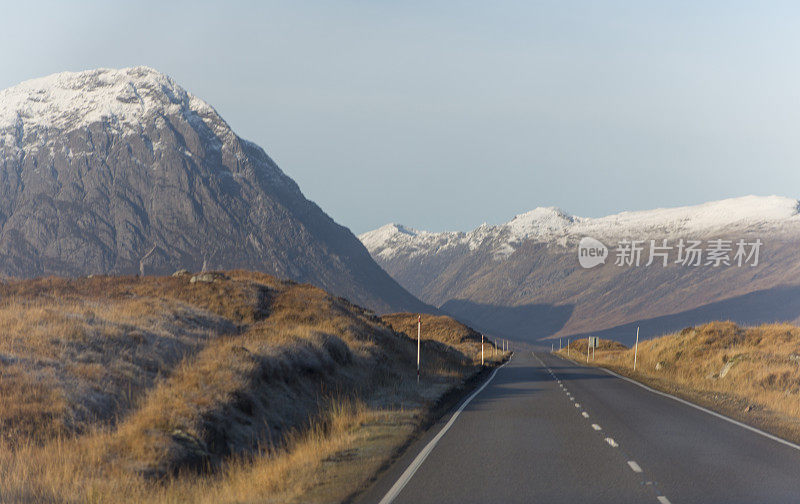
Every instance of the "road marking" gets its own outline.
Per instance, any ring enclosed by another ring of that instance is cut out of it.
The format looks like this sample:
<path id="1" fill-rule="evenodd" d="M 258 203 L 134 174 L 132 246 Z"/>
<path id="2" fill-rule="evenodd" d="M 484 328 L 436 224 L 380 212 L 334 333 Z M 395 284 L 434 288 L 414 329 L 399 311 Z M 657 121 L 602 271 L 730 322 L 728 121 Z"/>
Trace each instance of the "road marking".
<path id="1" fill-rule="evenodd" d="M 630 460 L 631 461 L 627 461 L 627 463 L 633 471 L 637 473 L 641 473 L 643 472 L 640 466 L 634 461 Z"/>
<path id="2" fill-rule="evenodd" d="M 457 418 L 466 407 L 494 378 L 499 370 L 511 361 L 509 360 L 494 371 L 482 386 L 466 399 L 436 436 L 425 446 L 387 493 L 379 502 L 379 504 L 389 504 L 395 499 L 410 480 L 442 437 L 452 426 Z"/>
<path id="3" fill-rule="evenodd" d="M 757 428 L 738 421 L 716 412 L 688 401 L 667 393 L 659 391 L 627 377 L 618 374 L 610 370 L 601 368 L 606 372 L 616 377 L 636 385 L 655 394 L 669 398 L 718 418 L 726 421 L 777 442 L 800 451 L 800 445 L 791 442 L 766 432 Z"/>
<path id="4" fill-rule="evenodd" d="M 610 446 L 615 448 L 618 447 L 618 443 L 612 438 L 609 437 L 605 438 L 605 440 Z"/>
<path id="5" fill-rule="evenodd" d="M 657 496 L 657 500 L 662 504 L 671 504 L 667 497 L 663 496 Z"/>
<path id="6" fill-rule="evenodd" d="M 580 403 L 576 403 L 574 404 L 575 408 L 580 408 Z"/>
<path id="7" fill-rule="evenodd" d="M 592 424 L 592 428 L 597 431 L 599 431 L 603 429 L 597 424 Z"/>
<path id="8" fill-rule="evenodd" d="M 575 401 L 574 397 L 570 397 L 572 396 L 569 397 L 570 401 L 574 402 Z"/>
<path id="9" fill-rule="evenodd" d="M 589 418 L 589 414 L 585 411 L 581 413 L 583 417 L 588 419 Z"/>

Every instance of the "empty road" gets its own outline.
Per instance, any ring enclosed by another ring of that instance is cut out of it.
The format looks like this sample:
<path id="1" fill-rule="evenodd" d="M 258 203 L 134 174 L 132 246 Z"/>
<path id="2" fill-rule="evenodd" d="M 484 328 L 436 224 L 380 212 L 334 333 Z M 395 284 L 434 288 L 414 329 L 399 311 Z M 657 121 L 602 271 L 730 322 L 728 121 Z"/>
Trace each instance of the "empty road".
<path id="1" fill-rule="evenodd" d="M 407 450 L 356 502 L 390 504 L 499 502 L 503 503 L 708 503 L 743 504 L 800 502 L 800 448 L 770 438 L 692 406 L 661 395 L 600 369 L 581 367 L 545 352 L 518 352 L 508 364 L 496 371 L 491 380 L 459 411 L 448 414 Z"/>

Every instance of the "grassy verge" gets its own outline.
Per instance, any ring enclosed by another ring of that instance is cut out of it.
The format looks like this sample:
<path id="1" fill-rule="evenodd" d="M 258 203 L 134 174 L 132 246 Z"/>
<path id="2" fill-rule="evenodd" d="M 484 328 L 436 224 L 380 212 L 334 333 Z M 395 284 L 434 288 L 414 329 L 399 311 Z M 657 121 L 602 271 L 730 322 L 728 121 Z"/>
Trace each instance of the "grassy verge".
<path id="1" fill-rule="evenodd" d="M 447 318 L 424 317 L 423 378 L 416 382 L 416 341 L 397 328 L 415 315 L 397 314 L 386 320 L 316 288 L 247 272 L 227 272 L 192 280 L 191 275 L 151 278 L 44 279 L 0 284 L 0 502 L 339 502 L 358 491 L 423 424 L 437 401 L 480 370 L 480 345 L 471 330 Z"/>
<path id="2" fill-rule="evenodd" d="M 741 327 L 731 322 L 713 322 L 639 343 L 636 371 L 633 370 L 634 352 L 614 342 L 603 341 L 589 364 L 604 367 L 658 389 L 683 398 L 795 442 L 800 442 L 800 328 L 786 324 L 768 324 L 755 327 Z M 588 341 L 583 339 L 572 342 L 568 353 L 577 364 L 585 364 Z M 558 354 L 566 358 L 568 349 L 564 348 Z"/>

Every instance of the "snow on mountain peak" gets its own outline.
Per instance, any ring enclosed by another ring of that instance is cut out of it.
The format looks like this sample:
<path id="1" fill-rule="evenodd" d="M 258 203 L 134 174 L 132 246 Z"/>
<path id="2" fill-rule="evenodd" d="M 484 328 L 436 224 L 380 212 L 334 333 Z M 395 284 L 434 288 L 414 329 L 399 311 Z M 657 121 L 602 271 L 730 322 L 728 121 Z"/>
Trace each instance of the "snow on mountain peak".
<path id="1" fill-rule="evenodd" d="M 586 218 L 573 216 L 556 207 L 541 207 L 516 216 L 509 222 L 495 226 L 483 225 L 467 233 L 457 232 L 435 233 L 408 229 L 392 224 L 364 234 L 359 237 L 371 253 L 380 255 L 384 259 L 403 253 L 411 256 L 439 251 L 465 244 L 471 250 L 488 245 L 493 256 L 498 259 L 512 255 L 521 242 L 530 241 L 566 245 L 568 237 L 589 236 L 602 239 L 631 238 L 644 240 L 670 236 L 682 236 L 697 238 L 717 233 L 728 232 L 778 231 L 787 229 L 797 233 L 800 228 L 800 201 L 791 198 L 776 196 L 743 196 L 691 206 L 625 212 L 598 218 Z"/>
<path id="2" fill-rule="evenodd" d="M 575 218 L 557 207 L 538 207 L 533 210 L 516 216 L 505 225 L 511 233 L 511 239 L 517 241 L 549 235 L 561 233 L 565 231 L 575 222 Z"/>
<path id="3" fill-rule="evenodd" d="M 17 129 L 52 128 L 63 130 L 78 128 L 99 121 L 134 123 L 151 114 L 176 112 L 188 109 L 205 114 L 214 111 L 208 104 L 187 92 L 166 75 L 148 67 L 141 66 L 117 70 L 113 69 L 99 69 L 77 72 L 64 72 L 26 81 L 0 92 L 0 129 L 13 128 Z"/>
<path id="4" fill-rule="evenodd" d="M 581 219 L 581 225 L 575 226 L 575 231 L 611 236 L 624 232 L 642 232 L 648 230 L 659 230 L 669 234 L 688 233 L 705 233 L 729 229 L 740 229 L 760 225 L 772 225 L 800 220 L 797 200 L 779 196 L 750 196 L 741 197 L 709 202 L 698 205 L 621 213 L 594 219 Z"/>

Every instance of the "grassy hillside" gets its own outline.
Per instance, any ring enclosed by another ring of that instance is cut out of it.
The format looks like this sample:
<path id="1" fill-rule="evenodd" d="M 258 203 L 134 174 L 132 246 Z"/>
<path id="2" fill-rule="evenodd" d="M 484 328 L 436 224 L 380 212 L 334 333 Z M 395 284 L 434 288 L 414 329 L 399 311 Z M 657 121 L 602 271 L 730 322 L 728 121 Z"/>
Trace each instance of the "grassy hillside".
<path id="1" fill-rule="evenodd" d="M 481 346 L 468 337 L 461 339 L 426 331 L 421 384 L 416 384 L 416 342 L 368 311 L 311 286 L 282 281 L 266 275 L 238 271 L 193 277 L 187 274 L 170 277 L 101 277 L 72 280 L 51 278 L 0 284 L 0 502 L 337 502 L 358 490 L 416 430 L 432 404 L 478 370 Z M 469 334 L 468 328 L 438 316 L 430 327 L 451 327 Z"/>
<path id="2" fill-rule="evenodd" d="M 743 327 L 731 322 L 712 322 L 639 343 L 637 369 L 633 372 L 634 350 L 607 343 L 597 350 L 592 364 L 609 368 L 658 388 L 687 398 L 738 419 L 758 426 L 794 441 L 800 441 L 800 327 L 787 324 L 769 324 L 753 327 Z M 585 363 L 587 339 L 575 341 L 570 345 L 570 356 L 579 363 Z M 559 354 L 566 356 L 567 351 L 565 347 Z"/>
<path id="3" fill-rule="evenodd" d="M 481 348 L 481 334 L 468 326 L 448 316 L 425 316 L 421 329 L 421 340 L 424 345 L 423 350 L 429 346 L 451 354 L 455 352 L 461 353 L 456 357 L 475 364 L 480 364 Z M 397 313 L 382 316 L 383 320 L 389 324 L 395 330 L 402 333 L 415 340 L 417 336 L 417 314 Z M 502 352 L 495 352 L 492 339 L 484 338 L 484 362 L 497 362 L 502 359 Z"/>

